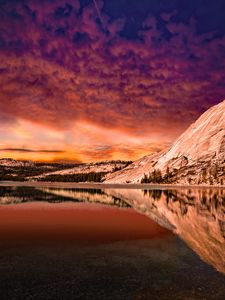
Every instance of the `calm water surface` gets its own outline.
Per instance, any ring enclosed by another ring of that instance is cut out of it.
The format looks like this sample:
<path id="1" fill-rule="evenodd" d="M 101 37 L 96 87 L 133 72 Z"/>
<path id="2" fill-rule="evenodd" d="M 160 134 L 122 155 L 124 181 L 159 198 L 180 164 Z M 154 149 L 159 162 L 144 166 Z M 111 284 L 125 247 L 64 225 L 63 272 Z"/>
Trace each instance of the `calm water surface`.
<path id="1" fill-rule="evenodd" d="M 53 299 L 164 299 L 225 299 L 225 189 L 179 189 L 175 190 L 110 188 L 96 189 L 47 187 L 26 187 L 1 184 L 0 189 L 0 299 L 4 300 L 19 299 L 23 300 L 30 299 L 44 300 Z"/>

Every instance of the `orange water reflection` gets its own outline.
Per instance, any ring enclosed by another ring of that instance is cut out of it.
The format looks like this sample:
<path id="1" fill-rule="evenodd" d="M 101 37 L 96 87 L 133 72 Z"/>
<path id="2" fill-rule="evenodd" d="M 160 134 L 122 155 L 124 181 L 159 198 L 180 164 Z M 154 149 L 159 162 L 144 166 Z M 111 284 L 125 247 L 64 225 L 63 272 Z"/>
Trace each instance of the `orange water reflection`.
<path id="1" fill-rule="evenodd" d="M 43 202 L 36 202 L 32 203 L 28 203 L 9 205 L 0 205 L 0 240 L 41 240 L 45 241 L 60 240 L 66 240 L 97 243 L 108 242 L 123 240 L 148 239 L 164 235 L 168 235 L 172 234 L 168 230 L 163 228 L 156 223 L 145 216 L 141 215 L 131 208 L 126 208 L 108 207 L 102 204 L 78 203 L 63 203 L 51 204 Z"/>

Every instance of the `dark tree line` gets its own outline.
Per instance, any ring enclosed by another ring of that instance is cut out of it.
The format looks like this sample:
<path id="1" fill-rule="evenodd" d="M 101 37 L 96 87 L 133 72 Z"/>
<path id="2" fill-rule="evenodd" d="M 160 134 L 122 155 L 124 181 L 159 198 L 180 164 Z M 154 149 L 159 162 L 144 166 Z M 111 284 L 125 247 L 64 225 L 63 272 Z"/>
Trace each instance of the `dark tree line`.
<path id="1" fill-rule="evenodd" d="M 196 170 L 188 169 L 185 175 L 189 184 L 195 183 L 200 184 L 211 184 L 209 185 L 218 184 L 224 185 L 225 166 L 220 167 L 216 164 L 215 163 L 214 165 L 207 168 L 209 169 L 203 168 L 198 174 L 194 171 Z M 177 181 L 179 170 L 175 169 L 171 172 L 168 167 L 164 176 L 162 174 L 160 170 L 159 169 L 155 169 L 147 175 L 148 174 L 144 174 L 144 176 L 141 180 L 141 183 L 164 183 L 164 184 L 168 183 L 172 183 Z"/>
<path id="2" fill-rule="evenodd" d="M 48 165 L 35 164 L 37 165 L 23 167 L 23 166 L 8 167 L 4 166 L 0 166 L 0 181 L 26 181 L 28 177 L 38 176 L 44 173 L 49 172 L 49 166 L 51 166 L 51 171 L 55 171 L 58 170 L 63 169 L 62 165 L 55 164 L 53 168 L 52 165 L 46 166 Z"/>
<path id="3" fill-rule="evenodd" d="M 43 178 L 40 178 L 39 181 L 59 182 L 101 182 L 103 178 L 107 173 L 105 172 L 92 172 L 88 173 L 71 174 L 63 175 L 57 174 L 51 175 L 49 175 Z"/>
<path id="4" fill-rule="evenodd" d="M 171 183 L 172 181 L 173 174 L 170 171 L 168 167 L 164 176 L 162 176 L 162 172 L 158 169 L 154 169 L 153 172 L 150 172 L 149 175 L 144 174 L 144 176 L 141 180 L 141 183 Z"/>

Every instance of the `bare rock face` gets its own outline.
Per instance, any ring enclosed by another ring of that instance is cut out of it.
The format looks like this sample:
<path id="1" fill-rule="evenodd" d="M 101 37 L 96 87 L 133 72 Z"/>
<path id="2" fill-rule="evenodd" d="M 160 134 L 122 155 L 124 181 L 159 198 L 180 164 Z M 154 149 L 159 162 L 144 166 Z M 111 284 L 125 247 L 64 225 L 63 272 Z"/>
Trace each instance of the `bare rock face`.
<path id="1" fill-rule="evenodd" d="M 225 99 L 223 102 L 210 108 L 177 139 L 169 150 L 147 156 L 135 162 L 124 169 L 118 172 L 108 175 L 105 182 L 110 183 L 139 183 L 145 174 L 149 174 L 155 170 L 160 170 L 163 176 L 169 173 L 170 181 L 172 183 L 211 184 L 225 184 Z"/>

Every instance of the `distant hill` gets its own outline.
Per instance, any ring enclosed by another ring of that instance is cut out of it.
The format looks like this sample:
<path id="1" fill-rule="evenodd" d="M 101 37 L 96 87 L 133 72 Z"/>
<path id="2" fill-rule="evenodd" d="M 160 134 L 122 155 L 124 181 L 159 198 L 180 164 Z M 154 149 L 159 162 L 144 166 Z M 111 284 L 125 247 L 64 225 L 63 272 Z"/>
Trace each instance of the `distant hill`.
<path id="1" fill-rule="evenodd" d="M 34 166 L 34 163 L 30 161 L 15 160 L 10 158 L 3 158 L 1 159 L 0 160 L 0 168 L 1 166 L 4 167 L 29 167 Z"/>
<path id="2" fill-rule="evenodd" d="M 10 158 L 4 158 L 0 160 L 0 180 L 27 181 L 61 181 L 78 182 L 95 181 L 100 182 L 105 175 L 109 173 L 115 172 L 124 168 L 129 165 L 132 161 L 123 161 L 119 160 L 115 161 L 107 161 L 91 163 L 75 164 L 51 163 L 40 163 L 28 161 L 15 160 Z"/>

